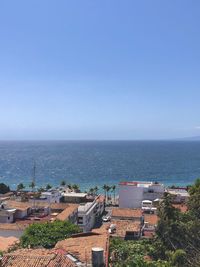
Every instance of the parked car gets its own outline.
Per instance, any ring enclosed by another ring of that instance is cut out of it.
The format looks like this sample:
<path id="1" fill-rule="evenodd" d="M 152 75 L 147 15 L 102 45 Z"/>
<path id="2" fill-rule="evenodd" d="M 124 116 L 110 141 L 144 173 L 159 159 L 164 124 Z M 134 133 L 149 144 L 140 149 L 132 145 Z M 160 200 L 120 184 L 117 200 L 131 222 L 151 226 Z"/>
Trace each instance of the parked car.
<path id="1" fill-rule="evenodd" d="M 109 216 L 105 216 L 101 219 L 105 222 L 109 222 L 111 219 L 111 217 Z"/>

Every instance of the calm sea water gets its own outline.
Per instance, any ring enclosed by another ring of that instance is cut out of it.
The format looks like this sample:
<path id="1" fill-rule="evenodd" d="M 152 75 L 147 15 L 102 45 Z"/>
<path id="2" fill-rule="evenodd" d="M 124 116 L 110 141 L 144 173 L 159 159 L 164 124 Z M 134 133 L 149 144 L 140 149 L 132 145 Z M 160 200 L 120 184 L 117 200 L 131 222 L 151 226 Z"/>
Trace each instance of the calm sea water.
<path id="1" fill-rule="evenodd" d="M 34 159 L 36 162 L 36 181 L 38 186 L 47 184 L 58 185 L 63 179 L 70 183 L 76 183 L 80 185 L 82 190 L 87 189 L 97 184 L 100 188 L 104 184 L 118 184 L 119 181 L 126 180 L 150 180 L 163 182 L 167 185 L 171 184 L 184 185 L 191 183 L 198 177 L 200 177 L 200 142 L 176 141 L 41 141 L 8 142 L 2 141 L 0 144 L 0 182 L 4 182 L 15 188 L 18 183 L 22 182 L 27 185 L 30 183 L 31 179 Z"/>

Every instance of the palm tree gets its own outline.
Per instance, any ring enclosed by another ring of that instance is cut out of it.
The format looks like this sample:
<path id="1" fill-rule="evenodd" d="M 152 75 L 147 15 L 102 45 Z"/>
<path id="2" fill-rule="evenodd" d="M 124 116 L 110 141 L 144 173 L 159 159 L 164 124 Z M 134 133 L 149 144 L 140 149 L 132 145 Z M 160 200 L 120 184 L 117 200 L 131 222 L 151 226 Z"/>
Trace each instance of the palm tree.
<path id="1" fill-rule="evenodd" d="M 99 189 L 96 185 L 94 188 L 95 195 L 97 195 L 97 193 Z"/>
<path id="2" fill-rule="evenodd" d="M 79 185 L 75 184 L 74 185 L 73 183 L 72 188 L 76 193 L 79 192 L 80 192 Z"/>
<path id="3" fill-rule="evenodd" d="M 35 185 L 34 181 L 32 181 L 29 185 L 29 186 L 32 190 L 33 191 L 34 191 Z"/>
<path id="4" fill-rule="evenodd" d="M 66 184 L 65 180 L 62 180 L 60 184 L 61 186 L 65 186 Z"/>
<path id="5" fill-rule="evenodd" d="M 42 187 L 41 186 L 38 190 L 39 193 L 40 191 L 40 193 L 45 191 L 46 190 Z"/>
<path id="6" fill-rule="evenodd" d="M 91 194 L 93 196 L 95 190 L 93 189 L 95 188 L 90 188 L 89 190 L 89 194 Z"/>
<path id="7" fill-rule="evenodd" d="M 113 185 L 112 187 L 112 191 L 114 194 L 114 204 L 115 202 L 115 195 L 116 185 Z"/>
<path id="8" fill-rule="evenodd" d="M 102 188 L 104 191 L 105 198 L 106 198 L 106 194 L 107 186 L 105 183 Z"/>
<path id="9" fill-rule="evenodd" d="M 24 191 L 22 190 L 26 188 L 25 187 L 23 183 L 19 183 L 17 186 L 17 191 Z"/>
<path id="10" fill-rule="evenodd" d="M 111 189 L 111 188 L 108 184 L 106 189 L 107 195 L 107 200 L 109 197 L 109 192 Z"/>
<path id="11" fill-rule="evenodd" d="M 72 190 L 72 186 L 73 185 L 69 184 L 67 185 L 68 189 Z"/>
<path id="12" fill-rule="evenodd" d="M 46 189 L 47 190 L 51 189 L 53 187 L 49 184 L 47 184 Z"/>

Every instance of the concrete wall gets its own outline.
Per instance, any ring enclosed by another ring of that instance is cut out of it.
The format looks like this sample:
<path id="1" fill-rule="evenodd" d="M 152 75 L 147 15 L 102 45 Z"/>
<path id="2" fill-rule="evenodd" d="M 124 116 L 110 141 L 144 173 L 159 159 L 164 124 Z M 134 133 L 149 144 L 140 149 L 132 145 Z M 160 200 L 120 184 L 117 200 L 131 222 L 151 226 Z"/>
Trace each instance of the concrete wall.
<path id="1" fill-rule="evenodd" d="M 122 208 L 141 208 L 141 203 L 143 199 L 143 187 L 130 186 L 122 185 L 120 186 L 119 187 L 119 207 Z"/>
<path id="2" fill-rule="evenodd" d="M 95 224 L 96 220 L 96 216 L 98 213 L 98 207 L 95 202 L 94 204 L 92 204 L 89 208 L 84 211 L 79 212 L 81 211 L 79 209 L 78 213 L 78 217 L 82 217 L 83 219 L 83 223 L 81 224 L 77 224 L 84 230 L 82 231 L 87 232 L 91 230 Z"/>
<path id="3" fill-rule="evenodd" d="M 16 210 L 15 215 L 15 219 L 22 219 L 28 215 L 28 214 L 27 210 Z"/>
<path id="4" fill-rule="evenodd" d="M 119 207 L 122 208 L 141 208 L 142 206 L 142 201 L 145 200 L 150 200 L 152 201 L 163 196 L 164 191 L 164 187 L 161 185 L 153 185 L 149 187 L 141 187 L 126 185 L 120 185 L 119 188 Z"/>
<path id="5" fill-rule="evenodd" d="M 158 198 L 162 198 L 163 194 L 163 193 L 158 192 L 148 193 L 150 192 L 145 192 L 143 196 L 144 200 L 149 200 L 153 201 Z"/>
<path id="6" fill-rule="evenodd" d="M 0 223 L 12 223 L 14 219 L 13 216 L 12 212 L 11 214 L 8 214 L 0 215 Z"/>

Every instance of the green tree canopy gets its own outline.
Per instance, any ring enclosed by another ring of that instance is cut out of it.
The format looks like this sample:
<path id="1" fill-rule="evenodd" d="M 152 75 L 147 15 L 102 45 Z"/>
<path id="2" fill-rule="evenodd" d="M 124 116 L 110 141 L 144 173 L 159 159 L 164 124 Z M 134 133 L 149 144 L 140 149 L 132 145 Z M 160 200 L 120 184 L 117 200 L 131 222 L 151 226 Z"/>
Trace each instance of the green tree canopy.
<path id="1" fill-rule="evenodd" d="M 80 232 L 80 228 L 76 225 L 75 225 L 68 221 L 53 221 L 55 222 L 39 223 L 35 223 L 29 226 L 25 231 L 20 240 L 20 243 L 22 247 L 28 247 L 30 246 L 32 248 L 41 246 L 45 248 L 50 248 L 54 247 L 56 243 L 60 240 L 62 240 L 71 237 L 72 234 L 78 233 Z"/>
<path id="2" fill-rule="evenodd" d="M 66 181 L 64 180 L 63 179 L 60 183 L 61 186 L 65 186 L 66 185 Z"/>
<path id="3" fill-rule="evenodd" d="M 200 219 L 200 179 L 197 179 L 194 185 L 192 185 L 189 189 L 190 199 L 189 197 L 188 206 L 190 211 L 196 218 Z"/>
<path id="4" fill-rule="evenodd" d="M 80 192 L 80 188 L 78 184 L 74 184 L 73 183 L 72 188 L 75 192 Z"/>
<path id="5" fill-rule="evenodd" d="M 23 191 L 21 190 L 25 189 L 25 187 L 23 183 L 19 183 L 17 186 L 17 191 Z"/>
<path id="6" fill-rule="evenodd" d="M 46 185 L 46 190 L 48 190 L 52 188 L 53 187 L 49 184 Z"/>
<path id="7" fill-rule="evenodd" d="M 10 192 L 10 190 L 9 186 L 5 185 L 7 184 L 1 183 L 0 184 L 0 194 L 4 194 L 8 192 Z"/>

